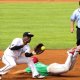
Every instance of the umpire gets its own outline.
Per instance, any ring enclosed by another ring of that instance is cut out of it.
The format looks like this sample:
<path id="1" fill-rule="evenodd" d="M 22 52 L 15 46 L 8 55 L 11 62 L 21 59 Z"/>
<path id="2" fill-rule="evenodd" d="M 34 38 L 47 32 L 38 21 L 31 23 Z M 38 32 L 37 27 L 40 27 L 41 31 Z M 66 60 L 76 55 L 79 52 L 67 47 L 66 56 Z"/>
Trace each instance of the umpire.
<path id="1" fill-rule="evenodd" d="M 80 45 L 80 0 L 79 3 L 79 8 L 78 8 L 72 13 L 71 17 L 71 21 L 70 30 L 72 34 L 74 31 L 74 25 L 76 21 L 76 25 L 77 31 L 76 32 L 77 36 L 76 34 L 77 38 L 77 43 L 76 41 L 77 46 Z"/>

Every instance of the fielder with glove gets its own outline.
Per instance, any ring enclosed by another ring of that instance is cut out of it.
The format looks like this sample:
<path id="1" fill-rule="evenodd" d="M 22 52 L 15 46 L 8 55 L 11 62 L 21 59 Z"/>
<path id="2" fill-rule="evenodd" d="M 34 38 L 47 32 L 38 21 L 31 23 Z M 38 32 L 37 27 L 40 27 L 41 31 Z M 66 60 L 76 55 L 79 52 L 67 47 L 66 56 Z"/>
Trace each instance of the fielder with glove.
<path id="1" fill-rule="evenodd" d="M 24 32 L 23 34 L 23 38 L 15 38 L 12 42 L 4 52 L 4 54 L 2 58 L 2 62 L 6 65 L 2 68 L 0 68 L 0 79 L 2 79 L 2 75 L 6 74 L 10 69 L 14 67 L 18 64 L 25 64 L 23 63 L 27 64 L 28 64 L 28 65 L 31 69 L 32 73 L 32 77 L 35 78 L 44 78 L 45 76 L 40 75 L 37 70 L 31 58 L 29 57 L 33 56 L 33 53 L 30 52 L 30 48 L 29 44 L 31 40 L 34 35 L 29 32 Z M 41 52 L 39 49 L 37 52 L 37 46 L 35 52 L 37 54 L 41 54 Z M 25 56 L 22 56 L 23 53 L 25 53 Z"/>
<path id="2" fill-rule="evenodd" d="M 38 55 L 44 52 L 45 48 L 43 44 L 44 43 L 41 43 L 37 44 L 32 52 L 28 54 L 25 54 L 26 57 L 30 57 L 34 55 L 34 54 Z"/>

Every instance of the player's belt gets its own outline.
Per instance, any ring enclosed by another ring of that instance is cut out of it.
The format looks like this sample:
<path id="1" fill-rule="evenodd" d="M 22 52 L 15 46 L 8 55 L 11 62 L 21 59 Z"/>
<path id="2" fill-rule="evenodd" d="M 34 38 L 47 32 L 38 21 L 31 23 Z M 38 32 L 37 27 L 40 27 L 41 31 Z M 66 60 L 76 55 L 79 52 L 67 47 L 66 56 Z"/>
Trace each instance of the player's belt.
<path id="1" fill-rule="evenodd" d="M 78 29 L 80 29 L 77 25 L 76 27 Z"/>

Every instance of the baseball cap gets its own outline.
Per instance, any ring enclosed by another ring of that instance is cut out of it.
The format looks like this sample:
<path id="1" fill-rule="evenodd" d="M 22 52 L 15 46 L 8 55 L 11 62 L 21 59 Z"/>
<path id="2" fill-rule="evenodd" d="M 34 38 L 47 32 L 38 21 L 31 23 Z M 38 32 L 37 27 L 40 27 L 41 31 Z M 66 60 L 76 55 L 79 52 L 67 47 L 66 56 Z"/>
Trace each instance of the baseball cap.
<path id="1" fill-rule="evenodd" d="M 31 37 L 35 36 L 31 33 L 29 32 L 24 32 L 23 35 L 23 37 L 27 36 Z"/>
<path id="2" fill-rule="evenodd" d="M 33 62 L 36 63 L 38 62 L 38 58 L 36 57 L 32 57 Z"/>

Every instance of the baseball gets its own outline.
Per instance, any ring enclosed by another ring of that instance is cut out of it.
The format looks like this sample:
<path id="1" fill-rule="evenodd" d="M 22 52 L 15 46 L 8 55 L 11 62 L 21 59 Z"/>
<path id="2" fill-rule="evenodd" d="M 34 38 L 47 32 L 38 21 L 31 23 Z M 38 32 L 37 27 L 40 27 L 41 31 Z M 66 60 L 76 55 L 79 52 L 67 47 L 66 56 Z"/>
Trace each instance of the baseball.
<path id="1" fill-rule="evenodd" d="M 45 46 L 43 46 L 42 45 L 41 50 L 45 50 Z"/>

